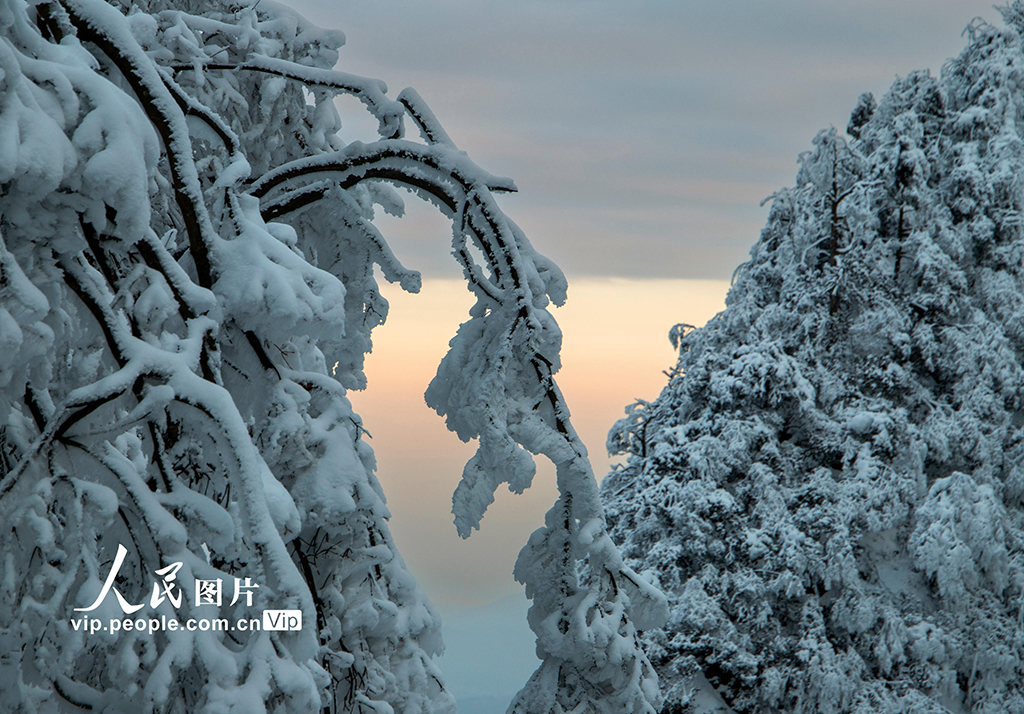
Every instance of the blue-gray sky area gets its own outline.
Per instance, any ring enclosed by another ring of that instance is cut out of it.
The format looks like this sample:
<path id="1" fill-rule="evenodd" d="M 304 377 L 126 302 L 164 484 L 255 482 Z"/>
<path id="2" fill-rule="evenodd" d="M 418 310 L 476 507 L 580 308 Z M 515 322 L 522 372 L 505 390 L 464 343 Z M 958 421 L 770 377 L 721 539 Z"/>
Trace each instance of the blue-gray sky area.
<path id="1" fill-rule="evenodd" d="M 293 4 L 318 24 L 341 28 L 348 37 L 340 68 L 386 80 L 393 94 L 411 85 L 426 99 L 456 142 L 487 170 L 515 178 L 521 193 L 502 202 L 537 244 L 571 275 L 727 279 L 756 238 L 767 213 L 760 200 L 794 180 L 797 159 L 819 129 L 833 125 L 842 131 L 861 91 L 884 92 L 896 75 L 927 67 L 934 72 L 963 46 L 962 29 L 977 15 L 1000 23 L 998 12 L 986 0 L 775 0 L 771 2 L 566 0 L 490 2 L 463 0 L 296 0 Z M 454 265 L 434 239 L 398 245 L 399 252 L 427 275 L 456 275 Z"/>
<path id="2" fill-rule="evenodd" d="M 338 69 L 387 80 L 391 95 L 410 85 L 428 102 L 455 142 L 486 170 L 514 178 L 521 192 L 500 198 L 504 210 L 523 227 L 535 247 L 555 260 L 570 278 L 569 305 L 554 312 L 565 334 L 561 383 L 599 476 L 607 470 L 603 435 L 634 398 L 654 399 L 674 358 L 665 335 L 674 322 L 700 324 L 721 308 L 731 273 L 746 257 L 768 214 L 761 200 L 795 180 L 797 158 L 821 128 L 844 128 L 861 92 L 884 93 L 896 76 L 924 68 L 935 72 L 965 44 L 960 32 L 977 14 L 996 24 L 1001 18 L 988 2 L 972 0 L 775 0 L 771 2 L 688 0 L 672 2 L 584 0 L 473 2 L 466 0 L 286 0 L 315 23 L 347 33 Z M 457 697 L 493 696 L 499 712 L 536 663 L 524 615 L 526 598 L 511 576 L 515 555 L 555 498 L 550 471 L 542 466 L 532 488 L 521 497 L 500 491 L 480 530 L 464 543 L 456 536 L 449 511 L 451 494 L 473 446 L 462 444 L 424 404 L 422 394 L 470 302 L 456 265 L 448 254 L 450 227 L 435 211 L 410 199 L 407 219 L 382 219 L 382 230 L 403 262 L 427 276 L 422 295 L 405 296 L 383 287 L 393 312 L 376 333 L 367 368 L 370 388 L 351 397 L 371 434 L 397 545 L 424 589 L 444 610 L 448 652 L 440 663 Z M 374 125 L 355 102 L 341 105 L 347 137 L 373 139 Z"/>

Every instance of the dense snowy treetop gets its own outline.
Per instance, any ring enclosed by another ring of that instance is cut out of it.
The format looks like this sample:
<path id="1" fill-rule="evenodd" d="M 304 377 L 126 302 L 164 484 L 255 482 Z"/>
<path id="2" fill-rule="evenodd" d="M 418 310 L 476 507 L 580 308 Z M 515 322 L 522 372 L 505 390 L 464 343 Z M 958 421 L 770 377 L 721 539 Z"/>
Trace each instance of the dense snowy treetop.
<path id="1" fill-rule="evenodd" d="M 796 184 L 773 195 L 769 219 L 747 262 L 739 268 L 724 311 L 699 330 L 679 325 L 670 336 L 681 355 L 667 386 L 655 402 L 635 404 L 609 436 L 609 450 L 629 454 L 629 463 L 601 485 L 614 531 L 629 561 L 668 591 L 674 611 L 666 628 L 645 633 L 653 663 L 668 686 L 669 706 L 695 707 L 701 686 L 740 712 L 1024 712 L 1024 609 L 1024 186 L 1024 3 L 1004 10 L 1005 28 L 974 21 L 967 48 L 936 77 L 920 71 L 898 80 L 880 101 L 862 95 L 843 138 L 835 129 L 821 132 L 801 159 Z"/>

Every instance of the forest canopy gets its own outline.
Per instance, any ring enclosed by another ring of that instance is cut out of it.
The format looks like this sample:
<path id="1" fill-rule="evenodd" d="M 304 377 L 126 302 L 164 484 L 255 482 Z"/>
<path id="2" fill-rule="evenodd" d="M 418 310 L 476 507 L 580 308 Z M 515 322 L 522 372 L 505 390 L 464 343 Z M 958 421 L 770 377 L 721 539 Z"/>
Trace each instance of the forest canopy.
<path id="1" fill-rule="evenodd" d="M 897 80 L 880 100 L 862 94 L 845 131 L 823 130 L 801 158 L 795 185 L 771 196 L 768 222 L 735 278 L 725 310 L 698 330 L 680 324 L 670 335 L 680 358 L 659 398 L 635 404 L 609 435 L 609 450 L 628 455 L 628 464 L 601 483 L 613 533 L 633 567 L 655 579 L 671 599 L 670 621 L 642 635 L 666 692 L 665 712 L 695 712 L 716 704 L 734 712 L 841 713 L 1024 712 L 1024 450 L 1024 236 L 1021 231 L 1024 109 L 1024 3 L 1004 9 L 1005 28 L 973 21 L 967 46 L 941 73 L 915 72 Z"/>

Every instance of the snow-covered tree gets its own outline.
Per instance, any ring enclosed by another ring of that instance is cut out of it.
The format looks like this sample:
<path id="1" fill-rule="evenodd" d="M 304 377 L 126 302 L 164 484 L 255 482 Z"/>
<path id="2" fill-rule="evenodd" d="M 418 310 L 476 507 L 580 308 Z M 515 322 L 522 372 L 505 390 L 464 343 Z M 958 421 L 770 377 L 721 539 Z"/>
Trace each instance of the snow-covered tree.
<path id="1" fill-rule="evenodd" d="M 609 448 L 630 458 L 601 484 L 614 536 L 630 564 L 651 577 L 669 594 L 672 611 L 667 626 L 643 634 L 666 691 L 665 712 L 712 711 L 810 713 L 1024 712 L 1024 197 L 1024 2 L 1004 10 L 1005 29 L 975 21 L 967 48 L 936 77 L 922 71 L 898 80 L 882 100 L 861 96 L 844 139 L 834 129 L 820 133 L 802 160 L 795 187 L 774 194 L 767 226 L 736 276 L 725 310 L 699 330 L 677 325 L 670 336 L 681 354 L 667 386 L 654 402 L 635 404 L 609 435 Z"/>
<path id="2" fill-rule="evenodd" d="M 657 622 L 660 595 L 623 565 L 605 530 L 595 482 L 552 376 L 558 365 L 559 332 L 544 306 L 565 296 L 564 278 L 499 210 L 491 192 L 515 190 L 510 181 L 484 173 L 457 149 L 413 90 L 388 99 L 383 83 L 333 70 L 343 35 L 318 29 L 276 2 L 47 0 L 0 0 L 0 523 L 0 709 L 6 712 L 369 712 L 414 714 L 451 711 L 454 704 L 429 656 L 439 651 L 438 618 L 395 551 L 372 455 L 345 392 L 364 386 L 363 358 L 387 310 L 373 271 L 415 293 L 420 275 L 401 266 L 372 222 L 375 209 L 400 214 L 404 205 L 391 184 L 417 191 L 453 219 L 453 251 L 479 301 L 431 387 L 430 399 L 464 438 L 479 437 L 481 446 L 455 499 L 460 530 L 476 525 L 499 482 L 525 489 L 533 466 L 520 444 L 557 461 L 562 497 L 516 567 L 535 603 L 531 616 L 545 662 L 516 704 L 516 711 L 652 711 L 659 700 L 656 681 L 633 627 Z M 305 627 L 295 631 L 189 630 L 185 622 L 257 619 L 266 610 L 300 610 Z M 345 143 L 334 98 L 352 95 L 379 121 L 380 140 Z M 419 129 L 423 142 L 403 140 L 406 121 Z M 102 631 L 84 631 L 86 620 L 104 623 Z"/>
<path id="3" fill-rule="evenodd" d="M 375 202 L 396 211 L 401 203 L 384 187 L 354 180 L 321 184 L 332 195 L 287 223 L 271 221 L 295 210 L 294 190 L 261 203 L 253 183 L 313 155 L 377 168 L 371 152 L 402 152 L 394 139 L 372 148 L 341 143 L 333 97 L 353 93 L 379 118 L 384 135 L 398 136 L 405 107 L 385 97 L 380 83 L 331 71 L 343 36 L 318 30 L 281 6 L 242 7 L 224 3 L 149 3 L 145 10 L 86 0 L 33 4 L 0 2 L 0 147 L 1 152 L 0 341 L 4 347 L 0 412 L 2 545 L 0 706 L 4 711 L 215 712 L 238 711 L 452 711 L 453 703 L 429 657 L 439 649 L 438 617 L 402 563 L 387 528 L 388 511 L 346 389 L 363 386 L 361 366 L 371 330 L 387 313 L 373 280 L 374 264 L 407 289 L 416 290 L 419 276 L 398 264 L 369 222 Z M 299 609 L 306 626 L 297 632 L 152 630 L 84 633 L 81 618 L 229 619 L 258 618 L 265 609 Z M 203 604 L 196 593 L 200 581 L 223 584 L 217 600 Z"/>

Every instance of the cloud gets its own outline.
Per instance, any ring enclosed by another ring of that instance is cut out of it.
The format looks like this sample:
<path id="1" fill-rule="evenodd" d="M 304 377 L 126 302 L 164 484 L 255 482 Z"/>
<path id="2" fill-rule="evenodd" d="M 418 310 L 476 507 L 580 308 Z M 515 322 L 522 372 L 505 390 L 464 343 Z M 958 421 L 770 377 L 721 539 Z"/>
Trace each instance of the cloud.
<path id="1" fill-rule="evenodd" d="M 960 32 L 975 14 L 998 20 L 989 0 L 828 1 L 784 0 L 768 3 L 691 0 L 687 2 L 584 0 L 497 2 L 387 0 L 303 0 L 295 6 L 322 24 L 342 27 L 350 38 L 340 63 L 344 69 L 383 78 L 396 90 L 411 84 L 427 99 L 454 139 L 486 169 L 515 178 L 521 189 L 513 217 L 523 225 L 540 225 L 556 205 L 578 215 L 556 218 L 559 229 L 530 235 L 538 249 L 559 257 L 569 274 L 727 277 L 757 237 L 768 212 L 757 207 L 760 199 L 794 180 L 797 153 L 808 148 L 816 131 L 833 125 L 842 130 L 861 91 L 884 92 L 897 74 L 928 67 L 935 71 L 964 44 Z M 590 251 L 596 233 L 603 243 L 636 246 L 649 238 L 651 245 L 639 250 Z M 641 232 L 634 222 L 608 219 L 610 213 L 620 216 L 643 214 Z M 722 200 L 722 185 L 741 187 L 733 200 Z M 348 121 L 355 130 L 372 132 L 371 122 Z M 435 261 L 427 261 L 426 272 L 435 274 Z"/>

